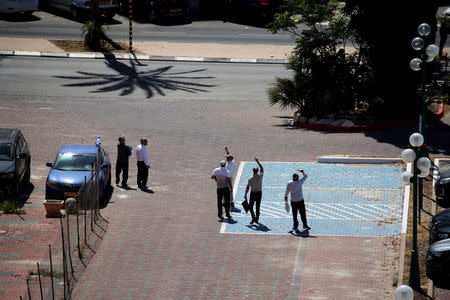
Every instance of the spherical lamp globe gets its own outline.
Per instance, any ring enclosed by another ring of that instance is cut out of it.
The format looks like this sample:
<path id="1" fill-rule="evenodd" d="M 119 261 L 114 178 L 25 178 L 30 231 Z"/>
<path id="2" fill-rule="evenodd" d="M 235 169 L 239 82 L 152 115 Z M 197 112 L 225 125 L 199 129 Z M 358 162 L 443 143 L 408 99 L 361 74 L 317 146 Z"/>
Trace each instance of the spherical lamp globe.
<path id="1" fill-rule="evenodd" d="M 435 44 L 431 44 L 426 47 L 426 54 L 431 57 L 435 57 L 438 54 L 439 50 L 438 46 L 434 45 Z"/>
<path id="2" fill-rule="evenodd" d="M 413 300 L 414 296 L 414 292 L 412 288 L 406 285 L 401 285 L 397 287 L 395 291 L 395 299 L 398 300 Z"/>
<path id="3" fill-rule="evenodd" d="M 428 157 L 420 157 L 417 162 L 417 166 L 419 170 L 423 171 L 425 170 L 429 170 L 431 166 L 431 162 Z"/>
<path id="4" fill-rule="evenodd" d="M 412 172 L 406 171 L 402 173 L 400 179 L 403 185 L 409 185 L 411 181 L 411 179 L 413 176 Z"/>
<path id="5" fill-rule="evenodd" d="M 417 51 L 422 49 L 424 46 L 424 40 L 422 38 L 418 37 L 417 37 L 413 39 L 411 43 L 412 48 Z"/>
<path id="6" fill-rule="evenodd" d="M 415 147 L 419 147 L 423 145 L 424 139 L 422 135 L 423 134 L 418 133 L 414 133 L 410 136 L 409 141 L 411 145 L 411 146 Z"/>
<path id="7" fill-rule="evenodd" d="M 415 150 L 409 149 L 405 149 L 402 153 L 401 158 L 402 156 L 402 160 L 406 163 L 414 162 L 415 158 L 416 160 L 416 155 L 414 151 Z"/>
<path id="8" fill-rule="evenodd" d="M 422 60 L 418 58 L 415 58 L 410 61 L 410 67 L 413 71 L 417 71 L 421 70 L 421 68 Z"/>
<path id="9" fill-rule="evenodd" d="M 419 25 L 418 29 L 418 33 L 422 36 L 428 36 L 431 32 L 431 28 L 427 23 L 423 23 Z"/>

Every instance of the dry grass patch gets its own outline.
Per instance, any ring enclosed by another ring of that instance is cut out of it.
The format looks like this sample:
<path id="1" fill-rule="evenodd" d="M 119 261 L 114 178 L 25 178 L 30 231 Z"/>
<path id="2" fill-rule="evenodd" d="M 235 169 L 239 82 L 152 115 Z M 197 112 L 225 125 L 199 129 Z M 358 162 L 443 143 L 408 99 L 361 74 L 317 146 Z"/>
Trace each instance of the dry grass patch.
<path id="1" fill-rule="evenodd" d="M 84 41 L 80 40 L 50 40 L 50 42 L 61 49 L 65 52 L 96 52 L 89 50 L 85 47 Z M 106 43 L 104 47 L 97 52 L 104 53 L 129 53 L 128 49 L 129 47 L 128 42 L 115 42 L 115 46 L 110 43 Z"/>

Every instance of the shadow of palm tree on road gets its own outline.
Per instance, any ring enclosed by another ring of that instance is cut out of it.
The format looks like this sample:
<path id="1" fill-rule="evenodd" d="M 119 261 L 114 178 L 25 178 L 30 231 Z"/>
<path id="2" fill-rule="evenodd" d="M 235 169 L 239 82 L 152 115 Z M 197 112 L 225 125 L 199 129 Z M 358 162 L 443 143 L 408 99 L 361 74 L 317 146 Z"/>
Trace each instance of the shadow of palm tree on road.
<path id="1" fill-rule="evenodd" d="M 83 82 L 65 84 L 62 86 L 75 87 L 99 87 L 90 93 L 99 93 L 115 91 L 121 91 L 120 95 L 125 96 L 131 94 L 138 88 L 144 90 L 149 98 L 153 97 L 155 92 L 164 97 L 166 90 L 174 91 L 179 90 L 192 93 L 203 92 L 208 92 L 207 88 L 215 87 L 215 85 L 194 82 L 216 78 L 212 76 L 191 76 L 194 74 L 205 72 L 206 68 L 187 71 L 172 72 L 173 66 L 169 66 L 148 70 L 139 71 L 138 68 L 148 66 L 136 60 L 130 60 L 128 64 L 116 60 L 112 55 L 108 55 L 105 64 L 117 73 L 99 73 L 78 71 L 79 76 L 54 76 L 58 78 L 85 81 Z"/>

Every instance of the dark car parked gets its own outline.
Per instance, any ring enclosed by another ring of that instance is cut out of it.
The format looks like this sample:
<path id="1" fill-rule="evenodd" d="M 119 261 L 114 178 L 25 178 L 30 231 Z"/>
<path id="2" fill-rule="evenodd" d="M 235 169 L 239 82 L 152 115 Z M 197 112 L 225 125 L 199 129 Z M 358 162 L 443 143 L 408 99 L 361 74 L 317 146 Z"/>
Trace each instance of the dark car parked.
<path id="1" fill-rule="evenodd" d="M 234 14 L 238 13 L 242 15 L 245 14 L 246 16 L 259 18 L 265 22 L 270 21 L 273 17 L 274 14 L 277 10 L 281 2 L 280 0 L 226 0 L 228 5 L 228 9 L 230 13 L 234 15 Z"/>
<path id="2" fill-rule="evenodd" d="M 435 186 L 435 191 L 436 197 L 439 203 L 446 207 L 450 206 L 450 169 L 444 169 L 438 176 Z"/>
<path id="3" fill-rule="evenodd" d="M 432 244 L 428 249 L 426 255 L 426 273 L 428 278 L 432 280 L 437 287 L 443 287 L 447 288 L 450 283 L 450 239 L 445 239 Z"/>
<path id="4" fill-rule="evenodd" d="M 190 19 L 190 9 L 189 0 L 132 0 L 132 9 L 135 14 L 143 16 L 151 22 L 156 22 L 161 21 L 166 18 L 179 18 Z M 124 14 L 127 15 L 129 8 L 129 0 L 123 0 L 121 9 Z"/>
<path id="5" fill-rule="evenodd" d="M 429 235 L 429 243 L 431 244 L 444 239 L 450 238 L 450 209 L 447 209 L 437 214 L 430 220 L 429 227 L 430 228 Z"/>
<path id="6" fill-rule="evenodd" d="M 31 161 L 31 157 L 28 145 L 23 135 L 19 129 L 15 128 L 0 128 L 0 184 L 2 189 L 12 196 L 16 196 L 19 191 L 20 184 L 23 182 L 29 182 L 31 173 L 30 167 Z"/>

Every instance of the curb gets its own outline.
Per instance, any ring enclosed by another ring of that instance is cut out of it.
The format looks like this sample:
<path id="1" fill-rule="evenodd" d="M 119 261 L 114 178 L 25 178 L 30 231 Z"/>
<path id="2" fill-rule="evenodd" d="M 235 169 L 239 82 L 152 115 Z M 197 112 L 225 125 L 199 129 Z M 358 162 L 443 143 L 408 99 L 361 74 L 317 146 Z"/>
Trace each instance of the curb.
<path id="1" fill-rule="evenodd" d="M 317 158 L 317 162 L 319 163 L 342 164 L 342 163 L 351 164 L 380 164 L 399 163 L 403 163 L 403 160 L 399 157 L 400 158 L 394 157 L 366 157 L 352 156 L 338 155 L 333 156 L 321 156 Z"/>
<path id="2" fill-rule="evenodd" d="M 376 130 L 380 130 L 388 128 L 406 126 L 413 125 L 418 123 L 418 119 L 413 119 L 397 122 L 391 122 L 379 124 L 371 125 L 366 125 L 344 126 L 335 126 L 322 124 L 318 124 L 299 122 L 295 122 L 292 126 L 303 128 L 321 131 L 342 132 L 354 132 Z M 428 120 L 429 121 L 439 119 L 444 115 L 444 103 L 439 104 L 439 108 L 438 112 L 432 114 Z"/>
<path id="3" fill-rule="evenodd" d="M 0 56 L 16 56 L 39 57 L 62 58 L 71 58 L 94 59 L 105 59 L 128 60 L 133 59 L 147 61 L 178 61 L 183 62 L 228 63 L 245 63 L 268 64 L 285 64 L 285 59 L 274 59 L 252 58 L 225 58 L 203 57 L 168 56 L 160 56 L 138 55 L 130 53 L 123 54 L 101 53 L 92 53 L 74 52 L 70 53 L 64 52 L 40 52 L 30 51 L 8 50 L 0 50 Z"/>

